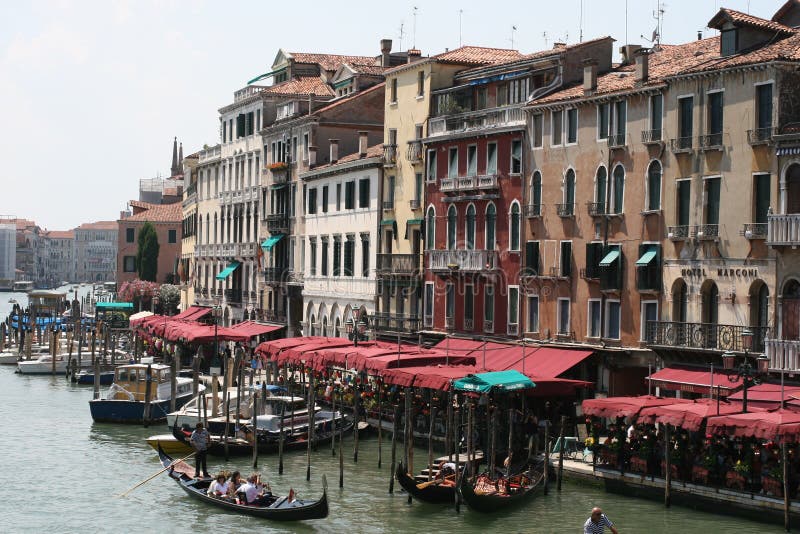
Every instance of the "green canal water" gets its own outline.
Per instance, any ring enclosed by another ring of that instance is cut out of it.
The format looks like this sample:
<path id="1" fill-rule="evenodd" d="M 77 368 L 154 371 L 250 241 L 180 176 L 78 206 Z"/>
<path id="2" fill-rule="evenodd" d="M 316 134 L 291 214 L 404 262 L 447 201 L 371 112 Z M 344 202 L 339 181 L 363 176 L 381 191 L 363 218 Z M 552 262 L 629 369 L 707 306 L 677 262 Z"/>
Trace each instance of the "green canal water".
<path id="1" fill-rule="evenodd" d="M 592 506 L 601 506 L 623 533 L 781 532 L 782 528 L 721 515 L 708 514 L 677 506 L 668 510 L 656 502 L 607 494 L 596 487 L 566 482 L 561 493 L 554 491 L 512 511 L 490 516 L 463 509 L 458 515 L 453 508 L 414 503 L 410 505 L 398 486 L 393 496 L 388 493 L 389 471 L 389 446 L 384 442 L 383 469 L 377 469 L 377 438 L 362 438 L 358 464 L 352 462 L 352 438 L 345 438 L 345 489 L 338 489 L 338 458 L 333 458 L 328 445 L 312 455 L 312 481 L 305 482 L 306 453 L 297 451 L 286 456 L 284 476 L 277 476 L 276 456 L 261 456 L 258 465 L 271 482 L 273 491 L 286 492 L 292 486 L 300 496 L 311 497 L 321 495 L 321 476 L 327 474 L 331 513 L 327 519 L 287 525 L 230 514 L 191 500 L 164 474 L 122 498 L 116 496 L 160 469 L 156 454 L 144 441 L 147 436 L 168 431 L 161 425 L 149 428 L 92 423 L 87 402 L 92 396 L 91 387 L 72 385 L 62 377 L 16 375 L 12 366 L 1 366 L 0 387 L 5 434 L 4 447 L 6 481 L 0 485 L 2 532 L 315 532 L 579 532 Z M 251 461 L 236 459 L 226 465 L 210 457 L 210 469 L 226 468 L 250 472 Z M 421 449 L 414 454 L 418 464 L 428 453 Z"/>

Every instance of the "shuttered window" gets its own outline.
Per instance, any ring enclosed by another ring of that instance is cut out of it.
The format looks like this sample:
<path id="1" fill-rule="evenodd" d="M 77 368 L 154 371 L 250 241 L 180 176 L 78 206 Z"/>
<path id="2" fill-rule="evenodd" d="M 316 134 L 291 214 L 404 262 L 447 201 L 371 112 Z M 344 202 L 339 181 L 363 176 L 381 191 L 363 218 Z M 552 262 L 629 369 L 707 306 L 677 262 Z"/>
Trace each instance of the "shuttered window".
<path id="1" fill-rule="evenodd" d="M 572 259 L 572 243 L 568 241 L 561 241 L 560 268 L 560 273 L 562 277 L 571 277 Z"/>
<path id="2" fill-rule="evenodd" d="M 770 181 L 771 175 L 767 174 L 759 174 L 754 176 L 755 182 L 755 223 L 767 223 L 767 217 L 770 205 Z"/>
<path id="3" fill-rule="evenodd" d="M 720 178 L 710 178 L 705 180 L 706 184 L 706 197 L 705 224 L 719 224 L 720 189 Z"/>
<path id="4" fill-rule="evenodd" d="M 690 218 L 690 207 L 691 185 L 691 180 L 682 180 L 678 182 L 678 226 L 688 226 Z"/>
<path id="5" fill-rule="evenodd" d="M 365 178 L 360 180 L 359 181 L 359 208 L 369 208 L 370 192 L 370 178 Z"/>
<path id="6" fill-rule="evenodd" d="M 526 244 L 525 266 L 527 271 L 530 275 L 535 276 L 539 274 L 540 266 L 539 245 L 539 241 L 528 241 Z"/>
<path id="7" fill-rule="evenodd" d="M 354 266 L 355 244 L 355 240 L 354 236 L 347 236 L 344 246 L 344 276 L 354 276 Z"/>
<path id="8" fill-rule="evenodd" d="M 345 209 L 355 209 L 355 181 L 350 181 L 345 183 Z"/>

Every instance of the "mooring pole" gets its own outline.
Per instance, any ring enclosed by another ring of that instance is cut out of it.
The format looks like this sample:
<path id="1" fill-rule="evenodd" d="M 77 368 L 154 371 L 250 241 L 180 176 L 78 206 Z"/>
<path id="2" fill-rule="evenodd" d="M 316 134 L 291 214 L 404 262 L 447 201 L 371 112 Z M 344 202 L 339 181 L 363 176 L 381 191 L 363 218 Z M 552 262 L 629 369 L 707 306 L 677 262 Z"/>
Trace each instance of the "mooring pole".
<path id="1" fill-rule="evenodd" d="M 558 479 L 557 477 L 557 489 L 560 493 L 562 487 L 563 471 L 563 466 L 565 443 L 565 430 L 567 418 L 566 416 L 561 416 L 561 424 L 559 441 L 560 445 L 559 452 Z"/>
<path id="2" fill-rule="evenodd" d="M 671 497 L 670 493 L 671 489 L 671 461 L 670 430 L 670 424 L 665 424 L 665 458 L 664 456 L 665 463 L 665 484 L 664 503 L 666 507 L 670 507 L 671 503 Z"/>
<path id="3" fill-rule="evenodd" d="M 382 457 L 382 414 L 383 416 L 382 393 L 383 388 L 381 382 L 377 380 L 378 396 L 378 413 L 377 424 L 378 428 L 377 430 L 378 434 L 377 438 L 378 452 L 378 469 L 381 469 Z"/>
<path id="4" fill-rule="evenodd" d="M 285 435 L 284 432 L 284 422 L 285 416 L 286 404 L 287 403 L 283 402 L 281 407 L 280 426 L 279 424 L 280 432 L 278 447 L 278 453 L 279 459 L 278 474 L 281 475 L 283 474 L 283 456 Z"/>
<path id="5" fill-rule="evenodd" d="M 400 408 L 399 404 L 395 404 L 393 408 L 393 429 L 391 443 L 391 463 L 390 474 L 389 493 L 393 494 L 396 463 L 397 433 L 398 433 L 399 427 Z"/>

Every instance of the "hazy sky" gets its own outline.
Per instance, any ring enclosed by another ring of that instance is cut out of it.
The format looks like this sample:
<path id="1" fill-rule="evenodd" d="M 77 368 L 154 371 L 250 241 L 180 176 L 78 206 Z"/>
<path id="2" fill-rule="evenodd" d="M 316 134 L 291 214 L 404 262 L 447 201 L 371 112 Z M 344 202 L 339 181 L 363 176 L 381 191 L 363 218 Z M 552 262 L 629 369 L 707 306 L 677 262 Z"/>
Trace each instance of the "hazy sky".
<path id="1" fill-rule="evenodd" d="M 0 0 L 0 116 L 5 126 L 0 129 L 0 157 L 3 169 L 0 214 L 28 218 L 51 230 L 69 229 L 83 222 L 116 219 L 128 200 L 138 196 L 138 179 L 169 174 L 173 135 L 183 142 L 185 155 L 218 141 L 218 109 L 232 101 L 234 91 L 244 86 L 247 80 L 268 70 L 278 50 L 378 55 L 380 38 L 394 38 L 394 50 L 398 50 L 401 22 L 404 29 L 403 50 L 415 43 L 425 56 L 459 46 L 459 9 L 463 44 L 510 48 L 513 24 L 514 47 L 526 53 L 552 46 L 554 39 L 574 43 L 580 38 L 580 0 L 419 0 L 319 2 L 311 1 L 173 1 L 169 0 L 31 1 Z M 611 34 L 617 41 L 647 44 L 639 35 L 652 36 L 657 0 L 584 0 L 584 39 Z M 783 0 L 666 0 L 662 42 L 677 43 L 695 39 L 698 29 L 713 35 L 705 26 L 721 5 L 768 18 L 783 4 Z"/>

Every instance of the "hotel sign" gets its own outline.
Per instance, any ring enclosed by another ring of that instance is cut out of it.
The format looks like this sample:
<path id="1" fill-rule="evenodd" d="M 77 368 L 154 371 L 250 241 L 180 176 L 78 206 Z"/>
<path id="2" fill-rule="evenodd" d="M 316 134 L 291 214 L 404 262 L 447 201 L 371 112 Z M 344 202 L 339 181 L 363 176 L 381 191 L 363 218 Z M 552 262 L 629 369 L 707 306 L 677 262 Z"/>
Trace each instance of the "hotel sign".
<path id="1" fill-rule="evenodd" d="M 759 278 L 758 268 L 744 267 L 742 268 L 724 268 L 710 269 L 706 270 L 705 268 L 681 268 L 681 277 L 690 277 L 709 278 L 709 273 L 716 276 L 716 278 Z"/>

